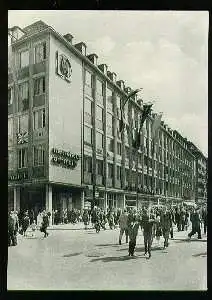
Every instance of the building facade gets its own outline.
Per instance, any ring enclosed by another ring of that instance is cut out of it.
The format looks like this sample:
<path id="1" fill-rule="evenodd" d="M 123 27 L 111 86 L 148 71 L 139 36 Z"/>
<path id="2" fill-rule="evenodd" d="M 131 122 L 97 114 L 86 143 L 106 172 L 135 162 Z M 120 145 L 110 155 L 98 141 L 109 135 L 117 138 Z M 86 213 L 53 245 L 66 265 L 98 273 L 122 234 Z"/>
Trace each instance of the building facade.
<path id="1" fill-rule="evenodd" d="M 72 34 L 61 35 L 43 22 L 39 21 L 23 29 L 16 27 L 10 28 L 11 42 L 10 64 L 14 67 L 9 69 L 8 84 L 8 175 L 9 194 L 8 209 L 28 209 L 32 208 L 37 211 L 42 208 L 49 210 L 56 209 L 89 207 L 94 204 L 103 208 L 114 207 L 120 208 L 127 207 L 139 207 L 145 203 L 154 202 L 178 202 L 187 199 L 193 200 L 195 196 L 195 156 L 190 150 L 186 141 L 178 132 L 169 128 L 162 122 L 159 130 L 154 155 L 151 150 L 152 140 L 152 127 L 156 114 L 152 112 L 145 121 L 141 135 L 141 144 L 138 150 L 134 148 L 134 131 L 138 126 L 143 107 L 142 101 L 135 96 L 129 99 L 124 108 L 126 126 L 124 131 L 120 132 L 121 112 L 121 106 L 132 89 L 125 86 L 124 80 L 117 80 L 117 75 L 108 69 L 107 65 L 98 63 L 98 56 L 94 54 L 87 54 L 86 44 L 82 42 L 74 45 Z"/>

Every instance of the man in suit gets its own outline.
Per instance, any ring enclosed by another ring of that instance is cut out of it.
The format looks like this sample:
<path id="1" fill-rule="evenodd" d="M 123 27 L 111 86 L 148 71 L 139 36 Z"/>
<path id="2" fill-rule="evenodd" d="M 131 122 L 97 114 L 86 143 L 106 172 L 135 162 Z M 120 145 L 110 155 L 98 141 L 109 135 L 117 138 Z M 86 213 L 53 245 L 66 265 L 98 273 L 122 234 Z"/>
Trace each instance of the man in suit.
<path id="1" fill-rule="evenodd" d="M 151 211 L 148 212 L 146 209 L 143 212 L 141 220 L 141 228 L 143 229 L 144 243 L 145 249 L 145 253 L 144 255 L 146 256 L 148 251 L 149 259 L 151 256 L 151 250 L 152 242 L 154 234 L 154 230 L 155 218 Z"/>
<path id="2" fill-rule="evenodd" d="M 189 240 L 193 234 L 198 233 L 198 239 L 201 239 L 202 238 L 201 235 L 200 223 L 201 223 L 199 211 L 199 209 L 197 208 L 191 213 L 190 220 L 192 224 L 192 230 L 188 235 Z"/>
<path id="3" fill-rule="evenodd" d="M 128 216 L 127 211 L 128 210 L 124 209 L 123 213 L 121 213 L 119 220 L 120 232 L 119 239 L 119 243 L 121 246 L 121 242 L 123 234 L 125 233 L 126 239 L 126 243 L 128 243 Z"/>
<path id="4" fill-rule="evenodd" d="M 164 250 L 167 246 L 168 248 L 169 243 L 168 242 L 169 238 L 170 230 L 171 229 L 173 220 L 172 221 L 172 216 L 171 212 L 166 208 L 168 207 L 165 207 L 164 210 L 161 215 L 161 223 L 162 229 L 164 240 Z"/>
<path id="5" fill-rule="evenodd" d="M 19 228 L 18 223 L 18 218 L 16 214 L 12 211 L 11 211 L 8 217 L 8 246 L 16 246 L 17 244 L 17 238 L 18 226 Z"/>

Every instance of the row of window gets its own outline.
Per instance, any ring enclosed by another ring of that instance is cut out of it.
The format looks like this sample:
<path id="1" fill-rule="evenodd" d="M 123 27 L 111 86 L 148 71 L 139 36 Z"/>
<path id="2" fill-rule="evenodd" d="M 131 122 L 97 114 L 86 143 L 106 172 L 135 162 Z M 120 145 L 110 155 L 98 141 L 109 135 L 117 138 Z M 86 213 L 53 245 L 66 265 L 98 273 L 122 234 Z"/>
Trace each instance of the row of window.
<path id="1" fill-rule="evenodd" d="M 47 43 L 43 42 L 36 45 L 35 44 L 34 51 L 34 64 L 39 63 L 45 60 L 46 58 L 46 44 Z M 29 66 L 29 50 L 27 49 L 20 52 L 19 53 L 18 62 L 18 66 L 20 69 L 25 67 Z"/>
<path id="2" fill-rule="evenodd" d="M 44 165 L 45 161 L 45 147 L 42 145 L 37 146 L 33 147 L 33 165 L 36 166 L 40 166 Z M 28 148 L 21 148 L 23 149 L 19 149 L 17 153 L 18 164 L 18 168 L 24 168 L 28 167 Z M 13 169 L 14 156 L 14 152 L 11 150 L 9 150 L 8 153 L 8 168 L 9 170 Z"/>
<path id="3" fill-rule="evenodd" d="M 29 98 L 29 82 L 27 81 L 24 82 L 19 84 L 18 89 L 18 112 L 20 109 L 21 105 L 21 101 L 30 99 Z M 44 94 L 46 90 L 45 77 L 43 76 L 41 77 L 35 78 L 33 81 L 33 90 L 34 96 L 38 96 Z M 13 102 L 14 94 L 13 87 L 9 87 L 8 90 L 8 105 L 11 105 Z"/>
<path id="4" fill-rule="evenodd" d="M 33 130 L 37 130 L 45 127 L 46 125 L 46 120 L 45 109 L 43 108 L 44 109 L 40 109 L 33 112 Z M 18 133 L 28 132 L 29 130 L 29 117 L 28 113 L 17 117 L 18 121 L 18 127 L 17 129 Z M 8 118 L 8 136 L 11 137 L 13 136 L 13 118 Z"/>

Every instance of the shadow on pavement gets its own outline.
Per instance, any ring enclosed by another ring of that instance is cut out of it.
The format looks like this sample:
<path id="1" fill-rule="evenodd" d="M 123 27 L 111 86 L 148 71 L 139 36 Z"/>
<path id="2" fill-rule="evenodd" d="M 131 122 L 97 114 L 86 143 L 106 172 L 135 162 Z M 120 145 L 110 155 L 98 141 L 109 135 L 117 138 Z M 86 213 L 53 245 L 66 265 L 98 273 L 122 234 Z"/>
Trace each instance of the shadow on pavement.
<path id="1" fill-rule="evenodd" d="M 191 242 L 207 242 L 207 240 L 199 239 L 194 239 L 190 238 L 192 239 L 185 238 L 179 239 L 181 238 L 174 238 L 170 240 L 176 241 L 176 243 Z"/>
<path id="2" fill-rule="evenodd" d="M 117 247 L 121 245 L 118 244 L 98 244 L 94 246 L 101 247 L 108 247 L 106 246 L 113 247 Z"/>
<path id="3" fill-rule="evenodd" d="M 200 253 L 192 255 L 194 257 L 207 257 L 207 252 L 202 252 L 204 253 Z"/>
<path id="4" fill-rule="evenodd" d="M 89 262 L 93 262 L 100 261 L 105 262 L 120 261 L 126 261 L 131 259 L 146 258 L 144 257 L 140 257 L 136 256 L 132 257 L 128 256 L 122 256 L 120 257 L 106 257 L 94 259 L 93 259 Z"/>
<path id="5" fill-rule="evenodd" d="M 77 256 L 83 253 L 81 252 L 77 253 L 74 253 L 63 255 L 63 257 L 70 257 Z"/>

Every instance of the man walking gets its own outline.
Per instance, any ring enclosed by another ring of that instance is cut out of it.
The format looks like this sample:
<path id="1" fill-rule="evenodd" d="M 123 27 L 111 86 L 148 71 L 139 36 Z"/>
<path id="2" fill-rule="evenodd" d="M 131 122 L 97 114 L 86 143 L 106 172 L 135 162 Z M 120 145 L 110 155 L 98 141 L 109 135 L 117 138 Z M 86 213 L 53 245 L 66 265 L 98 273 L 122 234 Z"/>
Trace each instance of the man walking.
<path id="1" fill-rule="evenodd" d="M 168 242 L 169 238 L 170 230 L 172 226 L 172 221 L 173 223 L 171 212 L 170 214 L 170 210 L 169 212 L 166 206 L 164 210 L 164 211 L 161 216 L 161 223 L 162 229 L 164 240 L 164 250 L 167 246 L 168 248 L 169 243 Z"/>
<path id="2" fill-rule="evenodd" d="M 208 208 L 204 207 L 202 213 L 202 218 L 204 226 L 204 234 L 206 234 L 207 230 L 207 209 Z"/>
<path id="3" fill-rule="evenodd" d="M 201 235 L 200 223 L 201 223 L 199 212 L 199 210 L 197 207 L 194 212 L 191 213 L 190 220 L 192 224 L 192 230 L 188 235 L 189 240 L 193 234 L 198 233 L 198 239 L 201 239 L 202 238 Z"/>
<path id="4" fill-rule="evenodd" d="M 128 210 L 124 209 L 123 213 L 121 213 L 119 220 L 120 231 L 119 240 L 119 245 L 121 245 L 121 242 L 123 234 L 125 233 L 126 239 L 126 243 L 128 243 L 128 216 L 127 211 Z"/>
<path id="5" fill-rule="evenodd" d="M 153 237 L 153 230 L 154 230 L 153 226 L 155 222 L 155 218 L 154 218 L 153 214 L 148 213 L 146 209 L 145 209 L 142 216 L 141 223 L 141 228 L 143 228 L 143 232 L 144 240 L 145 251 L 144 255 L 146 256 L 148 251 L 149 259 L 151 256 L 151 249 Z"/>

